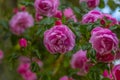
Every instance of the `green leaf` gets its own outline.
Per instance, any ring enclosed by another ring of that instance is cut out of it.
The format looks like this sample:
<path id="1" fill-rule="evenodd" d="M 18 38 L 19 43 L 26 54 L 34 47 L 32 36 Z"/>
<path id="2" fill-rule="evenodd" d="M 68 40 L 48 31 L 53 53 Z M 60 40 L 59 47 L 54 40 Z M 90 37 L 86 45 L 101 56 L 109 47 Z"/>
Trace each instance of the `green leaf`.
<path id="1" fill-rule="evenodd" d="M 104 78 L 101 80 L 111 80 L 108 78 Z"/>
<path id="2" fill-rule="evenodd" d="M 105 6 L 104 0 L 100 0 L 99 8 L 104 8 Z M 108 0 L 108 2 L 109 2 L 109 1 Z"/>

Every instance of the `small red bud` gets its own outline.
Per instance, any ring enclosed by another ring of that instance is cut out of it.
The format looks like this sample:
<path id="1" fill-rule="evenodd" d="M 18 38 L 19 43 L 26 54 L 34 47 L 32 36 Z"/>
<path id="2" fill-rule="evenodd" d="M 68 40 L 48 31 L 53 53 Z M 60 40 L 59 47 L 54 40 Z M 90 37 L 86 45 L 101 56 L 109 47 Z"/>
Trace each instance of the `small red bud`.
<path id="1" fill-rule="evenodd" d="M 55 22 L 55 25 L 61 25 L 62 24 L 61 20 L 59 20 Z"/>

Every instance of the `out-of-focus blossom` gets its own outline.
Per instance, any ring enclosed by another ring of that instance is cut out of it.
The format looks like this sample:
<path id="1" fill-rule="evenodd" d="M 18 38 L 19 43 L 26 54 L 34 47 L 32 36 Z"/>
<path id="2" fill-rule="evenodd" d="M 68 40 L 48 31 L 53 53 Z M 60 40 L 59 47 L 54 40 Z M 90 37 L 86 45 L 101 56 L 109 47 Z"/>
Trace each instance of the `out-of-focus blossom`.
<path id="1" fill-rule="evenodd" d="M 71 19 L 75 21 L 73 22 L 77 22 L 77 21 L 76 17 L 72 9 L 70 8 L 66 8 L 63 12 L 64 16 L 68 19 Z"/>
<path id="2" fill-rule="evenodd" d="M 22 47 L 26 48 L 27 46 L 27 40 L 25 38 L 21 38 L 20 40 L 19 38 L 19 43 L 20 47 Z"/>
<path id="3" fill-rule="evenodd" d="M 57 11 L 59 4 L 59 0 L 35 0 L 34 5 L 35 9 L 38 14 L 50 17 L 55 15 Z"/>
<path id="4" fill-rule="evenodd" d="M 10 29 L 13 34 L 18 35 L 19 35 L 25 32 L 25 30 L 32 26 L 33 26 L 34 22 L 34 20 L 32 16 L 27 12 L 25 11 L 21 11 L 23 12 L 18 12 L 14 15 L 10 21 Z"/>

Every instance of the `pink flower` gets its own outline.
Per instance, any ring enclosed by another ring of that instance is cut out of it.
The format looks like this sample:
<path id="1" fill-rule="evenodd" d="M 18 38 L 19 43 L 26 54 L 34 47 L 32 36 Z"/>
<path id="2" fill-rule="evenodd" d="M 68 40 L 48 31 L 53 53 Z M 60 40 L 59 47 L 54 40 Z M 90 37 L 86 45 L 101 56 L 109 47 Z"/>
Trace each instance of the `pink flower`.
<path id="1" fill-rule="evenodd" d="M 31 63 L 29 58 L 24 56 L 21 56 L 19 59 L 20 64 L 17 70 L 17 72 L 21 75 L 24 80 L 37 80 L 37 78 L 36 74 L 31 71 L 30 68 Z"/>
<path id="2" fill-rule="evenodd" d="M 21 38 L 19 41 L 20 48 L 21 47 L 25 47 L 23 48 L 27 47 L 27 40 L 25 38 Z"/>
<path id="3" fill-rule="evenodd" d="M 59 79 L 60 80 L 74 80 L 72 77 L 64 76 Z"/>
<path id="4" fill-rule="evenodd" d="M 54 26 L 50 29 L 44 32 L 44 44 L 48 51 L 53 54 L 58 53 L 65 53 L 71 50 L 72 50 L 75 45 L 75 36 L 73 32 L 65 25 L 61 24 L 62 25 L 56 25 Z"/>
<path id="5" fill-rule="evenodd" d="M 97 61 L 107 63 L 111 62 L 115 59 L 115 55 L 111 53 L 103 54 L 101 54 L 97 53 L 96 56 Z"/>
<path id="6" fill-rule="evenodd" d="M 107 20 L 111 21 L 110 27 L 111 26 L 112 26 L 116 24 L 119 24 L 117 20 L 109 14 L 103 14 L 103 18 L 104 16 Z"/>
<path id="7" fill-rule="evenodd" d="M 39 15 L 41 14 L 36 13 L 35 16 L 36 21 L 39 21 L 43 19 L 43 16 Z"/>
<path id="8" fill-rule="evenodd" d="M 80 4 L 82 2 L 87 2 L 87 4 L 89 8 L 94 8 L 98 6 L 100 2 L 100 0 L 80 0 Z"/>
<path id="9" fill-rule="evenodd" d="M 87 0 L 87 3 L 88 7 L 93 8 L 97 7 L 99 4 L 100 0 Z"/>
<path id="10" fill-rule="evenodd" d="M 101 12 L 97 10 L 92 10 L 86 14 L 82 17 L 82 22 L 81 20 L 82 24 L 93 23 L 97 21 L 97 20 L 102 18 L 103 17 Z"/>
<path id="11" fill-rule="evenodd" d="M 79 69 L 81 70 L 76 74 L 81 75 L 85 75 L 88 71 L 91 65 L 87 62 L 90 60 L 88 60 L 86 55 L 86 51 L 80 50 L 74 54 L 73 55 L 71 61 L 71 67 L 74 69 L 78 68 Z"/>
<path id="12" fill-rule="evenodd" d="M 20 12 L 18 12 L 14 15 L 10 21 L 10 30 L 11 30 L 13 34 L 18 35 L 23 34 L 21 33 L 25 32 L 26 29 L 32 26 L 33 26 L 34 22 L 33 18 L 32 17 L 28 12 L 24 11 Z"/>
<path id="13" fill-rule="evenodd" d="M 110 73 L 112 72 L 108 73 L 108 70 L 104 70 L 103 75 L 103 77 L 110 78 L 108 79 L 112 80 L 113 76 L 112 78 L 112 73 Z"/>
<path id="14" fill-rule="evenodd" d="M 111 53 L 111 51 L 116 51 L 118 49 L 118 45 L 119 41 L 116 35 L 117 34 L 115 34 L 110 30 L 105 28 L 97 27 L 93 29 L 91 33 L 91 37 L 89 41 L 92 45 L 92 46 L 96 51 L 96 52 L 100 54 L 104 54 Z"/>
<path id="15" fill-rule="evenodd" d="M 25 74 L 22 75 L 23 79 L 26 80 L 37 80 L 37 78 L 36 73 L 31 72 L 33 71 L 28 70 Z"/>
<path id="16" fill-rule="evenodd" d="M 24 74 L 28 71 L 30 67 L 30 63 L 21 63 L 18 68 L 18 70 L 17 70 L 19 74 Z"/>
<path id="17" fill-rule="evenodd" d="M 36 10 L 36 12 L 40 14 L 41 15 L 47 16 L 50 17 L 54 15 L 57 11 L 58 5 L 59 7 L 59 0 L 35 0 L 34 6 Z"/>
<path id="18" fill-rule="evenodd" d="M 74 14 L 73 10 L 70 8 L 66 8 L 63 12 L 65 17 L 68 19 L 73 19 L 75 23 L 76 22 L 77 22 L 76 16 Z"/>
<path id="19" fill-rule="evenodd" d="M 62 19 L 62 11 L 58 10 L 57 9 L 56 15 L 55 13 L 54 17 L 61 19 Z"/>
<path id="20" fill-rule="evenodd" d="M 83 69 L 85 66 L 87 61 L 86 52 L 87 51 L 80 50 L 79 51 L 74 54 L 73 54 L 71 62 L 71 65 L 73 69 L 78 68 L 79 68 Z"/>
<path id="21" fill-rule="evenodd" d="M 115 65 L 112 70 L 112 72 L 114 76 L 115 80 L 120 80 L 120 64 L 116 65 Z"/>
<path id="22" fill-rule="evenodd" d="M 4 55 L 2 50 L 0 50 L 0 60 L 3 59 Z"/>

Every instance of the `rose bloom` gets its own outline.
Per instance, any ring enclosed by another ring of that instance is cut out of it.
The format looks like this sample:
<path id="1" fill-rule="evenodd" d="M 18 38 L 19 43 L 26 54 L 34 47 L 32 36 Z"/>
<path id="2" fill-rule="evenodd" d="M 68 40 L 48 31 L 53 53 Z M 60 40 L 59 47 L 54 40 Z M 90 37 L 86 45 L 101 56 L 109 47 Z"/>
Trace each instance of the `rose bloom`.
<path id="1" fill-rule="evenodd" d="M 60 80 L 74 80 L 72 77 L 64 76 L 59 79 Z"/>
<path id="2" fill-rule="evenodd" d="M 75 35 L 74 34 L 66 25 L 60 24 L 61 25 L 56 25 L 54 26 L 50 29 L 44 32 L 44 44 L 48 51 L 53 54 L 58 53 L 65 53 L 71 50 L 72 50 L 75 45 Z"/>
<path id="3" fill-rule="evenodd" d="M 107 19 L 109 21 L 111 21 L 110 26 L 112 26 L 119 23 L 118 22 L 116 19 L 116 18 L 113 17 L 109 14 L 103 14 L 103 17 Z"/>
<path id="4" fill-rule="evenodd" d="M 115 33 L 114 33 L 110 30 L 106 28 L 97 27 L 95 28 L 91 31 L 91 37 L 89 41 L 92 45 L 92 48 L 95 49 L 96 52 L 100 54 L 108 54 L 112 52 L 110 51 L 116 51 L 118 49 L 118 45 L 119 41 Z"/>
<path id="5" fill-rule="evenodd" d="M 29 58 L 24 56 L 21 56 L 19 59 L 19 63 L 20 63 L 18 67 L 17 72 L 21 75 L 24 80 L 37 80 L 37 78 L 36 73 L 32 72 L 30 68 L 31 63 Z"/>
<path id="6" fill-rule="evenodd" d="M 20 12 L 18 12 L 14 15 L 10 21 L 10 29 L 13 34 L 18 35 L 23 34 L 21 33 L 25 32 L 26 29 L 32 26 L 33 26 L 34 22 L 34 21 L 32 17 L 28 12 L 24 11 Z"/>
<path id="7" fill-rule="evenodd" d="M 4 55 L 2 50 L 0 50 L 0 60 L 3 59 Z"/>
<path id="8" fill-rule="evenodd" d="M 97 21 L 98 19 L 102 19 L 102 17 L 103 17 L 101 12 L 97 10 L 92 10 L 90 11 L 82 17 L 82 21 L 81 22 L 82 24 L 93 23 Z"/>
<path id="9" fill-rule="evenodd" d="M 80 4 L 82 2 L 86 2 L 89 8 L 94 8 L 98 6 L 100 2 L 100 0 L 80 0 Z"/>
<path id="10" fill-rule="evenodd" d="M 59 5 L 59 0 L 35 0 L 34 5 L 35 9 L 38 14 L 50 17 L 54 15 L 57 11 L 57 9 Z"/>
<path id="11" fill-rule="evenodd" d="M 77 21 L 76 17 L 72 9 L 70 8 L 66 8 L 63 12 L 64 16 L 68 19 L 71 19 L 75 21 L 73 22 L 77 22 Z"/>
<path id="12" fill-rule="evenodd" d="M 112 73 L 115 79 L 116 80 L 120 80 L 120 64 L 116 65 L 115 65 L 112 70 Z"/>
<path id="13" fill-rule="evenodd" d="M 74 69 L 80 69 L 80 71 L 76 74 L 81 75 L 85 75 L 89 70 L 89 68 L 93 65 L 88 63 L 89 61 L 87 58 L 86 53 L 87 51 L 80 50 L 74 54 L 73 55 L 71 61 L 71 67 Z"/>

